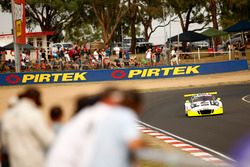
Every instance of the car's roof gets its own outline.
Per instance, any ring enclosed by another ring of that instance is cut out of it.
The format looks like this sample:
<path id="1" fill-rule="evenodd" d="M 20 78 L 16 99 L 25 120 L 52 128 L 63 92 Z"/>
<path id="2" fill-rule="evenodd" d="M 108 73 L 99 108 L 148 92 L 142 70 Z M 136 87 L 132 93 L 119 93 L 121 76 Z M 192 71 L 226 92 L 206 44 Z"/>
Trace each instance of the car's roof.
<path id="1" fill-rule="evenodd" d="M 196 97 L 209 96 L 213 96 L 213 95 L 206 93 L 201 93 L 197 94 L 191 97 Z"/>

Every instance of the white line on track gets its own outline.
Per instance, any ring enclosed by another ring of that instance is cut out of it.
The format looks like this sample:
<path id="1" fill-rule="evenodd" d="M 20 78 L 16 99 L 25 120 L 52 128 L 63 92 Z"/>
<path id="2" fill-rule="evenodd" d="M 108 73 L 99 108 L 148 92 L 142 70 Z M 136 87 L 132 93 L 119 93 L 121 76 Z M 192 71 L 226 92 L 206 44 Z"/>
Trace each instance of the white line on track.
<path id="1" fill-rule="evenodd" d="M 171 133 L 158 128 L 150 125 L 146 123 L 140 121 L 138 122 L 145 126 L 156 130 L 163 133 L 173 137 L 176 139 L 178 139 L 185 142 L 195 146 L 199 148 L 201 148 L 215 154 L 216 155 L 217 155 L 226 159 L 232 162 L 236 162 L 236 161 L 225 155 L 221 153 L 216 151 L 204 146 L 199 144 L 183 138 L 178 136 Z"/>
<path id="2" fill-rule="evenodd" d="M 247 100 L 248 97 L 250 97 L 250 95 L 245 95 L 247 96 L 242 97 L 242 100 L 248 103 L 250 103 L 250 100 Z"/>

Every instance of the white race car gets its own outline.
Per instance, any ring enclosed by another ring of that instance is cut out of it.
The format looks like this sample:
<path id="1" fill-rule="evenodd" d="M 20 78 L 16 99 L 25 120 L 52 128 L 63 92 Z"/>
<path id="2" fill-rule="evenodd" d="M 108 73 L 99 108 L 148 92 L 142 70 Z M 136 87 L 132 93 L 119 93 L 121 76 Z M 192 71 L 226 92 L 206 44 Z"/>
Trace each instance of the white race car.
<path id="1" fill-rule="evenodd" d="M 223 106 L 220 98 L 218 98 L 216 99 L 214 95 L 218 93 L 216 92 L 210 92 L 206 93 L 188 94 L 184 95 L 184 97 L 190 97 L 190 100 L 186 100 L 185 105 L 185 112 L 186 116 L 190 117 L 195 116 L 203 116 L 212 115 L 223 114 Z"/>

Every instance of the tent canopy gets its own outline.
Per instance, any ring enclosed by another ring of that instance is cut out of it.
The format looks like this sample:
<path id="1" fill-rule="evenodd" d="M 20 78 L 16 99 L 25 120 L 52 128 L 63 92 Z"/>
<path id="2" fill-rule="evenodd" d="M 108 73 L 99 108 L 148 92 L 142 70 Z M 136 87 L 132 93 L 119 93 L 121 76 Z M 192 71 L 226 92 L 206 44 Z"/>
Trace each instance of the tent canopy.
<path id="1" fill-rule="evenodd" d="M 223 31 L 230 32 L 240 32 L 249 31 L 250 29 L 250 22 L 249 22 L 246 20 L 243 20 L 239 21 L 239 22 L 235 24 L 230 27 L 227 28 Z"/>
<path id="2" fill-rule="evenodd" d="M 13 42 L 3 47 L 5 50 L 14 50 L 14 43 Z M 32 45 L 28 44 L 24 44 L 26 45 L 23 45 L 23 49 L 27 49 L 30 50 L 35 49 Z"/>
<path id="3" fill-rule="evenodd" d="M 208 37 L 204 35 L 194 32 L 190 31 L 186 31 L 188 32 L 184 32 L 180 34 L 179 35 L 179 41 L 182 42 L 192 42 L 206 40 Z M 169 40 L 174 41 L 178 41 L 178 35 L 175 36 L 170 38 Z"/>
<path id="4" fill-rule="evenodd" d="M 212 38 L 215 37 L 227 35 L 227 32 L 221 31 L 214 28 L 210 28 L 206 30 L 201 33 L 201 34 Z"/>

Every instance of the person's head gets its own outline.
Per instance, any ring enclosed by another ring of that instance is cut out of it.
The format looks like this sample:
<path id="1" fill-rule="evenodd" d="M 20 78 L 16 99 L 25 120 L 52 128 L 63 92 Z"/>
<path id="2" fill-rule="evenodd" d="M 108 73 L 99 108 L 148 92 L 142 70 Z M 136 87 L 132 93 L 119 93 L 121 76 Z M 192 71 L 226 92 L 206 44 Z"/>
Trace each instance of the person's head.
<path id="1" fill-rule="evenodd" d="M 50 111 L 50 119 L 54 122 L 58 122 L 62 121 L 63 116 L 63 112 L 61 107 L 59 106 L 55 106 L 51 108 Z"/>
<path id="2" fill-rule="evenodd" d="M 31 87 L 32 88 L 27 88 L 24 92 L 19 95 L 19 99 L 25 98 L 29 98 L 28 99 L 33 101 L 38 107 L 42 106 L 41 98 L 41 94 L 39 90 L 35 88 Z"/>
<path id="3" fill-rule="evenodd" d="M 84 96 L 78 98 L 76 102 L 76 107 L 75 114 L 76 114 L 80 111 L 85 108 L 93 105 L 100 100 L 100 96 L 101 95 L 97 94 L 96 95 Z"/>
<path id="4" fill-rule="evenodd" d="M 104 102 L 104 103 L 112 105 L 116 105 L 120 104 L 124 97 L 124 92 L 121 90 L 117 88 L 111 87 L 107 88 L 100 94 L 100 101 Z"/>
<path id="5" fill-rule="evenodd" d="M 126 90 L 122 93 L 124 93 L 124 97 L 122 101 L 121 100 L 121 105 L 132 109 L 133 110 L 139 115 L 141 112 L 142 114 L 142 106 L 143 100 L 141 94 L 136 90 Z"/>

